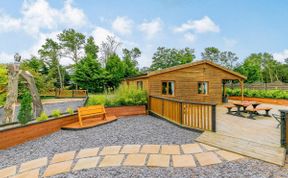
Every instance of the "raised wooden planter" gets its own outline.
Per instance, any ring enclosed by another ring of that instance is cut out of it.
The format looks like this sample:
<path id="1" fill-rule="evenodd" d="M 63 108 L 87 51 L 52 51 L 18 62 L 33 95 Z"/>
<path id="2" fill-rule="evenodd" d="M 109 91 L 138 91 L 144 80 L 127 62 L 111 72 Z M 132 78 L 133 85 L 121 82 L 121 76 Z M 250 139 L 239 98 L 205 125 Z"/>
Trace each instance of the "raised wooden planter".
<path id="1" fill-rule="evenodd" d="M 248 97 L 244 97 L 244 100 L 247 101 L 254 101 L 264 103 L 274 104 L 279 105 L 283 105 L 288 106 L 288 100 L 286 99 L 278 99 L 264 98 L 260 98 Z M 229 99 L 232 100 L 241 100 L 241 97 L 237 96 L 229 96 Z"/>
<path id="2" fill-rule="evenodd" d="M 66 125 L 77 121 L 78 119 L 77 113 L 72 115 L 66 115 L 56 118 L 50 119 L 45 121 L 39 122 L 34 121 L 25 125 L 17 124 L 13 126 L 9 126 L 9 128 L 0 130 L 0 149 L 4 149 L 23 143 L 52 133 L 60 130 L 63 125 Z M 123 106 L 121 107 L 113 107 L 105 108 L 107 115 L 114 115 L 118 117 L 124 116 L 137 115 L 142 115 L 146 114 L 146 106 Z"/>

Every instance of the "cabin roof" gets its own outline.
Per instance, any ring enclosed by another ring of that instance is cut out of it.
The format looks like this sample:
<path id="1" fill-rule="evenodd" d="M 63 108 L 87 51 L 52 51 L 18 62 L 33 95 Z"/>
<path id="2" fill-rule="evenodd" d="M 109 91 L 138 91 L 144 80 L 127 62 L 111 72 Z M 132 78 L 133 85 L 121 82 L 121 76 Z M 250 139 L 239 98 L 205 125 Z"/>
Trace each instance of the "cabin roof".
<path id="1" fill-rule="evenodd" d="M 202 64 L 208 64 L 212 66 L 220 69 L 224 71 L 234 75 L 240 78 L 241 79 L 246 79 L 248 78 L 243 75 L 242 75 L 239 73 L 226 68 L 220 65 L 214 63 L 208 60 L 202 60 L 198 61 L 190 63 L 180 65 L 167 68 L 160 70 L 150 72 L 146 74 L 141 74 L 143 75 L 127 78 L 125 79 L 141 79 L 146 78 L 152 76 L 161 74 L 178 70 L 194 66 Z"/>

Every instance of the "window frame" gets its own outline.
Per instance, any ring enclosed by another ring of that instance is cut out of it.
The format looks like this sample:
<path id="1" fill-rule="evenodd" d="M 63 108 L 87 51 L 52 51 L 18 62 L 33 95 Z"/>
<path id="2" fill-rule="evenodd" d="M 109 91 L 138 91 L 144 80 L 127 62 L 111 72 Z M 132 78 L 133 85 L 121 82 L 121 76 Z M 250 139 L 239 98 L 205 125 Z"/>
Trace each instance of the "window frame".
<path id="1" fill-rule="evenodd" d="M 198 81 L 197 84 L 197 93 L 198 95 L 202 95 L 206 96 L 209 95 L 209 81 Z M 203 85 L 204 87 L 203 83 L 204 84 L 205 82 L 207 86 L 206 91 L 206 93 L 201 93 L 203 92 L 199 93 L 199 84 L 202 84 L 201 86 L 202 89 L 204 89 Z"/>
<path id="2" fill-rule="evenodd" d="M 175 96 L 176 88 L 176 84 L 175 86 L 176 82 L 173 80 L 162 80 L 161 83 L 161 95 L 164 96 L 170 96 L 174 97 Z M 169 94 L 169 82 L 173 82 L 173 94 Z M 166 92 L 164 95 L 163 90 L 163 85 L 164 81 L 166 84 Z"/>
<path id="3" fill-rule="evenodd" d="M 141 80 L 137 80 L 136 83 L 137 89 L 139 89 L 143 90 L 143 81 Z M 142 83 L 140 85 L 140 89 L 138 83 Z"/>

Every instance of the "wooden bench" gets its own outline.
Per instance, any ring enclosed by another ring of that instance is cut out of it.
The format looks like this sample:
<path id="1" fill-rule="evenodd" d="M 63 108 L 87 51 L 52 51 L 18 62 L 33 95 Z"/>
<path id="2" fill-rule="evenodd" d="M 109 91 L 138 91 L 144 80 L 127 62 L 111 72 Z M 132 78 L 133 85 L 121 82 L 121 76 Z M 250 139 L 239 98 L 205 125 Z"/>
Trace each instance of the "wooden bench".
<path id="1" fill-rule="evenodd" d="M 253 119 L 255 118 L 252 116 L 257 115 L 259 115 L 258 111 L 262 111 L 261 110 L 265 111 L 265 114 L 262 116 L 265 116 L 270 117 L 269 112 L 272 108 L 268 107 L 260 107 L 256 108 L 251 108 L 247 109 L 247 110 L 249 114 L 248 118 Z"/>
<path id="2" fill-rule="evenodd" d="M 75 129 L 73 130 L 88 128 L 94 127 L 98 125 L 100 125 L 111 122 L 116 120 L 118 119 L 114 116 L 107 116 L 105 109 L 103 105 L 96 105 L 92 106 L 82 107 L 78 108 L 78 122 L 70 124 L 67 125 L 62 127 L 64 129 Z"/>
<path id="3" fill-rule="evenodd" d="M 228 114 L 232 114 L 232 111 L 231 111 L 233 107 L 236 107 L 232 105 L 225 105 L 227 106 L 223 106 L 228 109 L 227 115 Z"/>

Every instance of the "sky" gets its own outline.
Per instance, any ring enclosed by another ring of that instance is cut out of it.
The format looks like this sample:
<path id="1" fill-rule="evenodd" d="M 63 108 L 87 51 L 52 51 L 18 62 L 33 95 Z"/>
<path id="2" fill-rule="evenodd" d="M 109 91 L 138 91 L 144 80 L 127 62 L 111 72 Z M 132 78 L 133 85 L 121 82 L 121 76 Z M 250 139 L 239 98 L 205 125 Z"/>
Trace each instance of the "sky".
<path id="1" fill-rule="evenodd" d="M 241 0 L 236 1 L 226 0 L 107 0 L 11 0 L 0 0 L 0 63 L 8 63 L 13 61 L 13 56 L 18 51 L 23 58 L 28 58 L 32 55 L 37 55 L 38 50 L 48 37 L 57 40 L 57 34 L 68 28 L 72 28 L 88 36 L 93 36 L 98 46 L 108 35 L 113 36 L 122 43 L 122 48 L 129 48 L 137 47 L 143 52 L 138 61 L 141 67 L 150 66 L 153 54 L 159 46 L 179 49 L 187 47 L 195 49 L 196 57 L 200 60 L 202 51 L 207 47 L 215 46 L 222 51 L 232 51 L 242 60 L 252 53 L 267 52 L 271 53 L 277 61 L 283 62 L 288 56 L 288 9 L 288 0 L 252 0 Z M 68 59 L 64 59 L 60 62 L 65 65 L 71 63 Z M 118 55 L 122 55 L 120 50 Z"/>

